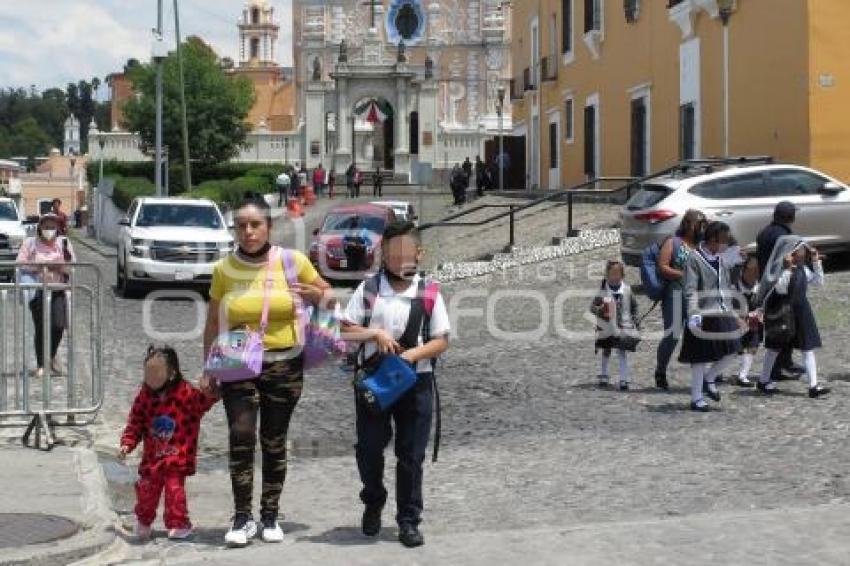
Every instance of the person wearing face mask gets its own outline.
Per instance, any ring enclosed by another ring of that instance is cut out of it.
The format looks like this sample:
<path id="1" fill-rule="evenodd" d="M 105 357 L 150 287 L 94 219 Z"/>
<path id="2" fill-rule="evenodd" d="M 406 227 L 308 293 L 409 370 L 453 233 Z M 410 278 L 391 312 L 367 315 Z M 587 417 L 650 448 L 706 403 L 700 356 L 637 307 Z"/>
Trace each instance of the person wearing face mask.
<path id="1" fill-rule="evenodd" d="M 736 355 L 741 349 L 741 338 L 746 330 L 748 324 L 736 314 L 734 300 L 736 295 L 731 284 L 731 268 L 725 255 L 730 239 L 730 228 L 726 223 L 714 221 L 707 225 L 703 241 L 689 257 L 686 267 L 684 291 L 688 321 L 680 354 L 679 361 L 691 365 L 692 375 L 692 410 L 704 412 L 710 410 L 702 394 L 719 403 L 721 397 L 715 382 L 717 376 L 734 362 Z"/>
<path id="2" fill-rule="evenodd" d="M 399 526 L 399 541 L 406 547 L 422 546 L 424 540 L 419 528 L 423 506 L 423 463 L 430 433 L 435 386 L 432 361 L 447 349 L 450 326 L 446 305 L 435 282 L 426 281 L 417 272 L 422 255 L 421 240 L 413 222 L 395 222 L 386 227 L 382 241 L 383 268 L 377 275 L 362 282 L 351 298 L 342 320 L 345 340 L 365 343 L 364 355 L 368 358 L 378 353 L 398 355 L 416 369 L 417 381 L 395 404 L 380 414 L 373 413 L 358 399 L 356 407 L 356 459 L 363 487 L 360 496 L 365 507 L 361 525 L 363 534 L 370 537 L 377 536 L 381 528 L 381 514 L 387 498 L 387 491 L 384 485 L 384 451 L 392 436 L 395 423 L 396 484 L 397 506 L 396 522 Z"/>
<path id="3" fill-rule="evenodd" d="M 41 283 L 65 285 L 69 275 L 68 264 L 77 261 L 73 249 L 67 238 L 59 234 L 61 219 L 52 212 L 40 217 L 35 236 L 27 239 L 22 245 L 16 260 L 21 265 L 21 272 Z M 33 370 L 32 375 L 39 378 L 43 376 L 45 364 L 44 339 L 45 330 L 49 333 L 49 351 L 52 375 L 60 375 L 62 371 L 55 358 L 68 323 L 66 295 L 66 290 L 51 290 L 50 329 L 44 329 L 43 314 L 45 299 L 43 291 L 38 289 L 29 303 L 34 325 L 34 347 L 38 369 Z M 46 265 L 28 265 L 26 264 L 48 264 Z"/>

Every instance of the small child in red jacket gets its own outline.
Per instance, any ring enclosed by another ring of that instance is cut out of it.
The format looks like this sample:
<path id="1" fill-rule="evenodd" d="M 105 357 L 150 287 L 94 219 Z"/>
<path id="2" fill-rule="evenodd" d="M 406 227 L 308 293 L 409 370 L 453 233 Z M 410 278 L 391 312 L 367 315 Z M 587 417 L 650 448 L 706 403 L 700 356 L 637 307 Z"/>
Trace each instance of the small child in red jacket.
<path id="1" fill-rule="evenodd" d="M 176 352 L 170 347 L 157 348 L 150 346 L 146 352 L 144 364 L 144 382 L 134 401 L 129 417 L 129 421 L 121 437 L 119 456 L 122 460 L 142 441 L 144 445 L 142 458 L 138 472 L 139 478 L 135 486 L 137 501 L 135 512 L 137 518 L 135 533 L 138 539 L 145 540 L 151 536 L 152 527 L 161 494 L 164 489 L 164 522 L 171 540 L 182 540 L 191 537 L 192 533 L 185 493 L 185 478 L 195 473 L 197 447 L 201 418 L 219 400 L 202 392 L 183 379 Z"/>

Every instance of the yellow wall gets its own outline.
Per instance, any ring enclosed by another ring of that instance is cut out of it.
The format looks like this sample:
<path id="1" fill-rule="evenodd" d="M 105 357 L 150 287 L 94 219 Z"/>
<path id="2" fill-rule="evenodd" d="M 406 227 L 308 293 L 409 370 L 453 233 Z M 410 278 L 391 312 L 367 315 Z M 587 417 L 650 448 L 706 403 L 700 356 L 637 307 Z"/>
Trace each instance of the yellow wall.
<path id="1" fill-rule="evenodd" d="M 564 93 L 572 90 L 575 100 L 575 142 L 568 145 L 561 134 L 561 188 L 584 182 L 583 110 L 588 95 L 600 93 L 601 176 L 621 176 L 630 174 L 630 88 L 650 84 L 651 172 L 675 163 L 679 155 L 679 52 L 683 39 L 681 29 L 671 20 L 666 1 L 643 2 L 637 23 L 626 23 L 621 0 L 604 0 L 604 38 L 599 59 L 593 59 L 583 39 L 584 0 L 574 0 L 574 62 L 559 66 L 558 83 L 543 83 L 540 90 L 541 101 L 540 178 L 542 188 L 548 188 L 548 148 L 547 109 L 558 108 L 561 112 L 562 135 L 565 122 L 563 108 Z M 739 0 L 729 23 L 730 51 L 730 155 L 771 154 L 781 160 L 809 163 L 808 61 L 808 20 L 805 0 Z M 700 9 L 694 21 L 694 34 L 700 41 L 701 156 L 724 154 L 723 28 L 721 20 Z M 521 80 L 522 70 L 529 65 L 529 21 L 539 13 L 541 57 L 549 54 L 548 19 L 554 11 L 560 13 L 562 1 L 542 0 L 538 2 L 519 2 L 514 4 L 514 75 Z M 850 11 L 850 3 L 842 0 L 816 0 L 834 7 L 821 18 L 830 22 L 850 22 L 845 12 Z M 823 42 L 826 46 L 817 52 L 834 60 L 850 61 L 850 41 L 842 44 Z M 529 124 L 530 100 L 534 94 L 528 93 L 525 102 L 514 104 L 514 122 Z M 828 92 L 835 105 L 840 104 L 840 90 L 836 88 Z M 557 56 L 561 58 L 560 25 L 558 26 Z"/>
<path id="2" fill-rule="evenodd" d="M 810 70 L 807 86 L 811 95 L 810 112 L 812 141 L 810 158 L 813 167 L 820 169 L 846 182 L 850 182 L 850 152 L 847 147 L 850 140 L 850 38 L 847 30 L 850 23 L 850 3 L 846 0 L 809 0 L 809 31 L 811 39 L 809 58 Z M 831 75 L 833 86 L 821 86 L 820 75 Z"/>

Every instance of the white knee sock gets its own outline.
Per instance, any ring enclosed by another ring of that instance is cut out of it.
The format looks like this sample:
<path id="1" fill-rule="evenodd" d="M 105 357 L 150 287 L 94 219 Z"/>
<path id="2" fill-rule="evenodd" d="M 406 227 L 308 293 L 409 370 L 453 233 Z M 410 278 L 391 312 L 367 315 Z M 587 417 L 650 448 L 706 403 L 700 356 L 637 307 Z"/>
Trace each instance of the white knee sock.
<path id="1" fill-rule="evenodd" d="M 770 380 L 774 365 L 780 352 L 776 350 L 766 349 L 765 358 L 763 363 L 761 375 L 759 380 L 761 384 L 766 384 L 770 382 Z"/>
<path id="2" fill-rule="evenodd" d="M 631 378 L 630 370 L 628 365 L 627 354 L 626 350 L 618 350 L 619 363 L 620 381 L 622 383 L 629 383 Z"/>
<path id="3" fill-rule="evenodd" d="M 748 377 L 754 361 L 754 354 L 747 352 L 742 355 L 742 360 L 739 375 L 740 380 L 746 380 Z"/>
<path id="4" fill-rule="evenodd" d="M 692 400 L 694 403 L 703 399 L 703 394 L 702 390 L 704 377 L 706 369 L 706 364 L 692 364 L 691 368 L 692 374 Z"/>
<path id="5" fill-rule="evenodd" d="M 601 357 L 600 364 L 600 371 L 599 375 L 601 381 L 603 378 L 607 380 L 608 376 L 608 370 L 610 359 L 610 355 L 603 354 Z"/>
<path id="6" fill-rule="evenodd" d="M 810 350 L 803 352 L 803 359 L 804 365 L 809 381 L 809 387 L 813 388 L 817 386 L 817 365 L 814 351 Z"/>

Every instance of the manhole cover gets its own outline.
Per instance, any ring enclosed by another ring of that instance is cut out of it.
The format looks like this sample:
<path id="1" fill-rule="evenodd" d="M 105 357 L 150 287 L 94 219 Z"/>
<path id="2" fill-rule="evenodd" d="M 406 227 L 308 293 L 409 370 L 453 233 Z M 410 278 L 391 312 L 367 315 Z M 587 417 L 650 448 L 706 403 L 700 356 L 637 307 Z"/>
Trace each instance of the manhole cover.
<path id="1" fill-rule="evenodd" d="M 0 513 L 0 548 L 11 548 L 52 541 L 68 537 L 76 533 L 79 527 L 75 522 L 62 517 L 43 514 L 28 514 Z"/>

